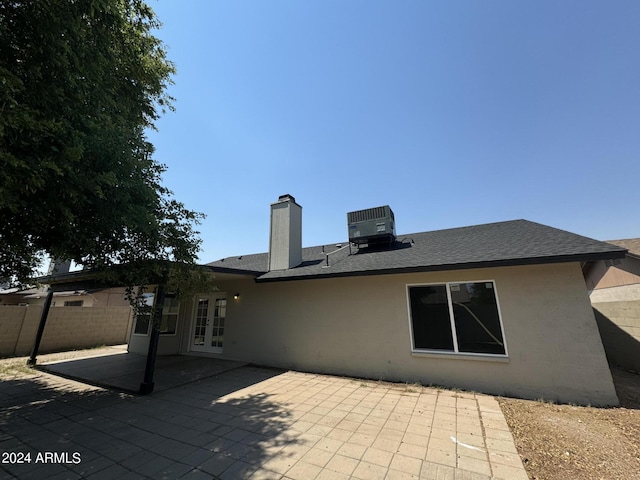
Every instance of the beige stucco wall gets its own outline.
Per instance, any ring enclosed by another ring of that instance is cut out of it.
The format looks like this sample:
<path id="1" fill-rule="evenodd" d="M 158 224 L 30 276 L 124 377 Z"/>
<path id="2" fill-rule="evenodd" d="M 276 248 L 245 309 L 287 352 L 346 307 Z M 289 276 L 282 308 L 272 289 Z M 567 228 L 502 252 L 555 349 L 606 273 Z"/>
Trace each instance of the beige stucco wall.
<path id="1" fill-rule="evenodd" d="M 609 266 L 604 260 L 599 261 L 595 263 L 586 276 L 585 281 L 589 290 L 607 289 L 613 287 L 628 285 L 640 284 L 640 261 L 639 259 L 628 256 L 618 261 L 616 265 Z"/>
<path id="2" fill-rule="evenodd" d="M 636 284 L 594 290 L 590 292 L 590 300 L 592 304 L 615 302 L 633 301 L 640 300 L 640 283 Z"/>
<path id="3" fill-rule="evenodd" d="M 295 281 L 257 284 L 250 280 L 219 281 L 221 291 L 242 293 L 239 300 L 229 298 L 225 336 L 224 356 L 266 365 L 310 371 L 449 386 L 491 393 L 597 405 L 617 404 L 617 398 L 579 264 L 572 263 L 424 273 Z M 406 284 L 474 281 L 494 279 L 499 299 L 509 357 L 498 360 L 447 355 L 420 356 L 411 352 Z M 183 329 L 181 351 L 188 351 L 190 315 L 182 323 Z"/>
<path id="4" fill-rule="evenodd" d="M 50 308 L 48 317 L 40 347 L 40 353 L 96 346 L 127 343 L 131 319 L 131 307 L 93 307 L 89 308 L 73 307 Z M 33 347 L 42 311 L 42 306 L 1 306 L 0 311 L 0 356 L 28 355 Z"/>
<path id="5" fill-rule="evenodd" d="M 86 303 L 82 306 L 92 306 L 96 307 L 113 306 L 122 306 L 126 307 L 130 306 L 130 303 L 126 296 L 126 292 L 124 288 L 113 287 L 115 288 L 95 290 L 85 296 L 91 298 L 91 303 Z"/>

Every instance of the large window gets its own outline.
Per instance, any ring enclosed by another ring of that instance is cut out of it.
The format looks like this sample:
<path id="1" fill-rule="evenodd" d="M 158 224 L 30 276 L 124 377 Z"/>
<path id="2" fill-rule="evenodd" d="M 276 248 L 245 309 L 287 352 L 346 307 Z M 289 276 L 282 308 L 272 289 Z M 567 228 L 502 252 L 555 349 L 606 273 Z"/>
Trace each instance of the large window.
<path id="1" fill-rule="evenodd" d="M 506 351 L 494 281 L 484 281 L 482 282 L 448 283 L 444 284 L 408 286 L 408 290 L 413 347 L 413 351 L 426 351 L 506 355 Z"/>
<path id="2" fill-rule="evenodd" d="M 167 294 L 164 301 L 161 320 L 160 330 L 160 334 L 165 335 L 175 335 L 176 333 L 179 308 L 179 301 L 173 294 Z M 148 335 L 153 313 L 152 308 L 154 304 L 155 295 L 152 293 L 144 293 L 143 298 L 144 310 L 137 314 L 136 319 L 136 324 L 134 330 L 134 334 L 144 335 Z"/>

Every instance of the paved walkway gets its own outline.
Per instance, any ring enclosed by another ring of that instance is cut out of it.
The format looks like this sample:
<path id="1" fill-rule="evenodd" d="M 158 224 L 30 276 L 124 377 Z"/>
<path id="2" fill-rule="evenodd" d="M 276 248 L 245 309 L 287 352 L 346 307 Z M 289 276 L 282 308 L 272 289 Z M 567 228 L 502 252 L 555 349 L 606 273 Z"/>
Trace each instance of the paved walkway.
<path id="1" fill-rule="evenodd" d="M 426 479 L 481 480 L 490 478 L 516 480 L 528 479 L 497 401 L 489 396 L 413 386 L 248 367 L 243 367 L 206 379 L 143 397 L 114 392 L 38 372 L 30 376 L 0 377 L 0 452 L 31 454 L 31 463 L 20 464 L 0 463 L 0 477 L 25 479 L 138 479 L 333 479 Z"/>

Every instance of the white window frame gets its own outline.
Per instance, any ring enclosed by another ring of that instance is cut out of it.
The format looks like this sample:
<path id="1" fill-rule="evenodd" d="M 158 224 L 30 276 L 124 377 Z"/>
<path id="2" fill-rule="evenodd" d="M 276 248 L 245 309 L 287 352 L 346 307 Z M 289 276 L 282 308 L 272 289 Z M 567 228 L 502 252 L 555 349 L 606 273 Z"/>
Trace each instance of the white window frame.
<path id="1" fill-rule="evenodd" d="M 165 315 L 170 316 L 175 316 L 175 331 L 172 333 L 164 333 L 160 330 L 160 335 L 166 337 L 176 336 L 178 332 L 179 326 L 180 311 L 180 306 L 181 302 L 179 298 L 172 293 L 165 295 L 165 298 L 170 297 L 178 302 L 178 311 L 174 314 L 175 313 Z M 161 318 L 165 316 L 164 311 L 164 306 L 162 315 L 161 313 Z"/>
<path id="2" fill-rule="evenodd" d="M 228 317 L 225 315 L 225 321 L 223 337 L 223 347 L 215 347 L 207 346 L 207 340 L 206 329 L 204 335 L 204 345 L 194 345 L 193 342 L 195 335 L 197 323 L 198 302 L 202 299 L 211 300 L 208 304 L 208 308 L 211 312 L 215 310 L 215 304 L 217 300 L 226 300 L 226 314 L 227 314 L 230 306 L 229 295 L 228 293 L 221 291 L 216 291 L 212 292 L 205 292 L 194 295 L 192 305 L 191 324 L 189 342 L 189 351 L 198 354 L 223 354 L 225 342 L 224 337 L 226 336 L 227 322 Z M 210 320 L 213 321 L 213 315 Z"/>
<path id="3" fill-rule="evenodd" d="M 410 337 L 410 349 L 412 354 L 418 356 L 429 356 L 461 358 L 496 359 L 494 360 L 508 359 L 509 355 L 501 311 L 497 286 L 495 279 L 489 279 L 485 280 L 466 280 L 439 282 L 424 283 L 406 284 L 406 293 L 408 318 Z M 453 314 L 453 307 L 450 286 L 453 285 L 465 284 L 466 283 L 492 283 L 495 297 L 502 340 L 505 352 L 504 354 L 465 352 L 459 352 L 458 347 L 457 333 L 455 326 L 455 318 Z M 412 317 L 410 287 L 433 286 L 444 286 L 446 291 L 449 317 L 450 327 L 452 332 L 453 344 L 454 350 L 417 349 L 415 348 Z"/>
<path id="4" fill-rule="evenodd" d="M 133 328 L 132 335 L 139 336 L 149 336 L 151 329 L 152 321 L 153 323 L 154 310 L 152 309 L 149 313 L 137 314 L 135 317 L 135 322 Z M 144 333 L 136 333 L 138 318 L 142 316 L 150 317 L 149 318 L 147 326 L 147 331 Z M 179 308 L 178 306 L 178 312 L 170 315 L 175 315 L 176 319 L 176 325 L 175 332 L 171 333 L 166 333 L 160 332 L 161 336 L 165 337 L 178 336 L 179 322 L 180 317 Z M 147 301 L 147 306 L 155 307 L 156 297 L 157 299 L 157 294 L 154 290 L 154 292 L 147 292 L 142 295 L 148 296 L 152 295 L 153 300 L 150 306 Z M 164 296 L 171 296 L 174 294 L 167 294 Z M 179 306 L 181 302 L 178 298 Z M 161 317 L 165 315 L 162 313 Z"/>
<path id="5" fill-rule="evenodd" d="M 153 310 L 148 313 L 141 313 L 143 314 L 137 313 L 135 316 L 135 321 L 133 326 L 132 335 L 137 336 L 148 336 L 150 333 L 150 329 L 152 320 Z M 138 320 L 140 316 L 150 317 L 147 324 L 147 328 L 145 333 L 136 332 L 138 324 Z M 150 306 L 148 300 L 144 300 L 146 305 L 152 307 L 155 303 L 155 292 L 146 292 L 142 293 L 143 297 L 148 298 L 152 295 L 153 300 Z"/>

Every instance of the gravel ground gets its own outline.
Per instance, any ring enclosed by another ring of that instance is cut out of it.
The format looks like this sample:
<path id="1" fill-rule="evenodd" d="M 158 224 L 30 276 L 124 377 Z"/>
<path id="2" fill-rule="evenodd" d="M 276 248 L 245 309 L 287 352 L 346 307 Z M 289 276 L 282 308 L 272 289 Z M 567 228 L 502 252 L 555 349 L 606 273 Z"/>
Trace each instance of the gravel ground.
<path id="1" fill-rule="evenodd" d="M 613 408 L 584 407 L 505 398 L 498 399 L 506 419 L 512 431 L 518 451 L 531 480 L 586 479 L 640 479 L 640 374 L 613 367 L 612 372 L 621 407 Z"/>

